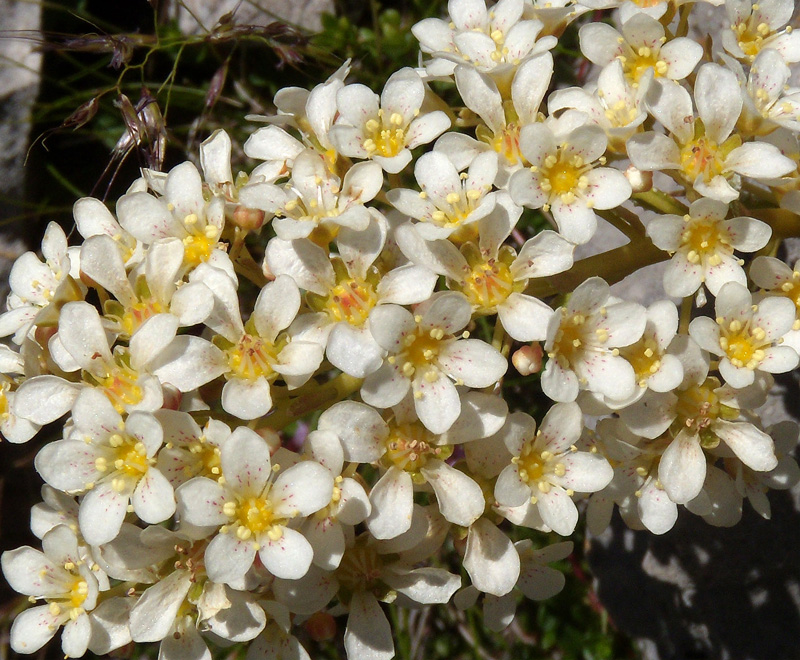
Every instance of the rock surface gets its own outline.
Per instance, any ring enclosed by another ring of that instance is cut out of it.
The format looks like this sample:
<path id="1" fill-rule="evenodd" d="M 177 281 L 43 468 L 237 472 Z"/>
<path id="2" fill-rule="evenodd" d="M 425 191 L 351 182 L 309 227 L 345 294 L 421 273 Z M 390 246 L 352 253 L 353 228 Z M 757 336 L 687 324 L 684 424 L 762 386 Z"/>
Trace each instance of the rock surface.
<path id="1" fill-rule="evenodd" d="M 322 13 L 334 13 L 334 0 L 254 0 L 243 2 L 239 0 L 222 0 L 218 2 L 209 2 L 205 0 L 184 0 L 180 5 L 175 2 L 179 27 L 184 33 L 191 34 L 210 30 L 222 16 L 234 10 L 234 22 L 243 25 L 265 25 L 276 20 L 284 21 L 310 31 L 318 31 L 322 28 L 321 19 Z"/>

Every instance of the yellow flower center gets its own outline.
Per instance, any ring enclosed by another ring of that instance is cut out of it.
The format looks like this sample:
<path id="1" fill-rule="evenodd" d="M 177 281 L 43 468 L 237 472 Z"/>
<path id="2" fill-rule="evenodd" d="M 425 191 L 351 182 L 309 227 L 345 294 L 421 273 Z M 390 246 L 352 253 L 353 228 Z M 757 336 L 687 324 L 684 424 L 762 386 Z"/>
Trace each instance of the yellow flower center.
<path id="1" fill-rule="evenodd" d="M 433 328 L 426 332 L 423 328 L 419 327 L 404 337 L 404 349 L 396 356 L 392 358 L 392 362 L 396 362 L 401 365 L 403 374 L 408 378 L 412 378 L 418 369 L 426 369 L 424 377 L 430 382 L 435 382 L 439 376 L 437 368 L 427 368 L 435 366 L 444 338 L 444 331 L 438 328 Z"/>
<path id="2" fill-rule="evenodd" d="M 385 442 L 386 450 L 383 459 L 384 464 L 388 467 L 394 466 L 411 474 L 412 479 L 417 483 L 422 483 L 426 480 L 419 472 L 426 465 L 429 459 L 434 458 L 445 460 L 452 454 L 453 448 L 449 445 L 437 446 L 433 435 L 419 423 L 411 423 L 409 424 L 393 424 L 390 428 L 390 433 Z"/>
<path id="3" fill-rule="evenodd" d="M 95 380 L 102 389 L 117 411 L 121 413 L 129 406 L 139 403 L 144 395 L 144 391 L 138 384 L 139 373 L 130 366 L 130 358 L 126 348 L 117 348 L 114 355 L 112 364 L 107 365 L 108 369 L 105 377 L 91 378 L 87 380 Z"/>
<path id="4" fill-rule="evenodd" d="M 208 260 L 213 250 L 217 246 L 221 231 L 216 225 L 206 224 L 202 226 L 196 214 L 192 213 L 186 216 L 183 221 L 184 226 L 188 234 L 183 240 L 184 248 L 184 265 L 193 268 Z"/>
<path id="5" fill-rule="evenodd" d="M 237 344 L 231 345 L 218 336 L 214 338 L 215 343 L 224 344 L 229 344 L 227 349 L 223 348 L 226 353 L 231 374 L 239 378 L 252 381 L 263 376 L 271 381 L 277 379 L 277 373 L 273 369 L 273 365 L 277 363 L 277 356 L 287 341 L 279 337 L 275 345 L 257 335 L 245 333 Z"/>
<path id="6" fill-rule="evenodd" d="M 223 507 L 223 513 L 232 520 L 219 531 L 224 533 L 233 532 L 240 540 L 245 541 L 259 534 L 266 533 L 270 540 L 277 541 L 282 537 L 286 519 L 275 515 L 272 501 L 265 495 L 244 497 L 237 496 L 235 500 L 227 501 Z"/>
<path id="7" fill-rule="evenodd" d="M 439 208 L 431 214 L 431 222 L 439 227 L 458 228 L 473 212 L 483 196 L 485 191 L 477 189 L 468 189 L 457 192 L 452 192 L 447 195 L 444 208 Z"/>
<path id="8" fill-rule="evenodd" d="M 406 140 L 405 130 L 407 127 L 404 118 L 398 113 L 393 113 L 387 118 L 383 109 L 378 109 L 378 118 L 371 118 L 365 124 L 366 138 L 363 145 L 370 156 L 376 155 L 390 158 L 395 156 L 405 148 Z"/>
<path id="9" fill-rule="evenodd" d="M 636 375 L 637 381 L 642 388 L 646 387 L 649 377 L 658 371 L 661 365 L 661 353 L 657 343 L 654 337 L 645 336 L 637 342 L 627 347 L 619 349 L 620 355 L 626 359 L 632 366 Z"/>
<path id="10" fill-rule="evenodd" d="M 362 326 L 367 319 L 372 308 L 376 305 L 378 298 L 377 294 L 373 286 L 364 280 L 353 278 L 341 281 L 332 289 L 325 303 L 325 309 L 333 321 L 344 321 L 356 327 Z"/>
<path id="11" fill-rule="evenodd" d="M 735 420 L 739 415 L 739 411 L 720 402 L 715 390 L 720 387 L 720 381 L 710 376 L 700 385 L 694 385 L 685 390 L 674 391 L 678 398 L 676 409 L 677 416 L 671 428 L 671 436 L 676 436 L 681 430 L 686 429 L 700 434 L 705 447 L 711 448 L 720 441 L 709 428 L 716 419 Z"/>
<path id="12" fill-rule="evenodd" d="M 514 290 L 514 282 L 510 270 L 509 265 L 498 259 L 489 259 L 488 261 L 474 265 L 472 270 L 465 280 L 464 284 L 461 289 L 479 314 L 490 314 L 495 312 L 497 306 L 503 303 Z"/>
<path id="13" fill-rule="evenodd" d="M 668 69 L 668 64 L 663 60 L 659 59 L 659 52 L 646 46 L 642 46 L 635 51 L 630 47 L 627 54 L 618 56 L 623 66 L 623 70 L 626 77 L 633 83 L 638 83 L 642 76 L 648 69 L 653 68 L 655 77 L 661 77 L 665 75 Z"/>
<path id="14" fill-rule="evenodd" d="M 741 138 L 735 134 L 728 138 L 722 144 L 718 144 L 705 135 L 705 130 L 702 120 L 697 119 L 695 123 L 695 133 L 694 138 L 682 146 L 680 152 L 681 173 L 688 182 L 693 183 L 700 175 L 707 184 L 713 177 L 723 174 L 724 162 L 729 153 L 742 144 Z"/>
<path id="15" fill-rule="evenodd" d="M 591 169 L 591 165 L 587 165 L 581 156 L 575 155 L 569 156 L 561 147 L 556 154 L 551 154 L 547 156 L 541 169 L 540 185 L 543 191 L 549 194 L 551 201 L 558 197 L 566 204 L 572 203 L 576 197 L 576 193 L 581 193 L 588 188 L 588 180 L 585 174 Z M 530 169 L 535 172 L 537 168 L 535 166 Z"/>
<path id="16" fill-rule="evenodd" d="M 540 450 L 535 447 L 535 438 L 525 441 L 520 454 L 515 460 L 520 479 L 533 490 L 545 493 L 549 492 L 551 484 L 547 477 L 552 474 L 560 478 L 566 474 L 566 466 L 558 460 L 558 456 L 547 450 Z M 533 503 L 537 502 L 535 494 L 531 499 Z M 538 430 L 536 436 L 541 435 Z"/>
<path id="17" fill-rule="evenodd" d="M 607 332 L 599 327 L 593 334 L 586 324 L 588 317 L 579 313 L 575 313 L 569 316 L 566 308 L 561 308 L 562 320 L 555 338 L 552 349 L 549 353 L 550 359 L 556 359 L 563 368 L 568 368 L 579 360 L 583 352 L 607 341 Z M 601 314 L 605 314 L 605 310 L 601 309 Z"/>
<path id="18" fill-rule="evenodd" d="M 717 322 L 720 327 L 720 345 L 733 365 L 737 367 L 745 367 L 752 370 L 756 369 L 765 356 L 764 346 L 768 346 L 770 342 L 766 340 L 766 332 L 758 326 L 751 326 L 751 322 L 748 318 L 744 323 L 737 319 L 729 321 L 720 317 Z"/>
<path id="19" fill-rule="evenodd" d="M 75 565 L 70 562 L 64 566 L 74 577 L 69 591 L 58 596 L 44 599 L 49 605 L 49 612 L 52 616 L 57 617 L 63 613 L 66 607 L 70 619 L 74 620 L 84 613 L 83 605 L 89 594 L 89 588 L 87 582 L 75 570 Z"/>
<path id="20" fill-rule="evenodd" d="M 95 460 L 95 469 L 99 472 L 107 475 L 103 479 L 110 478 L 112 487 L 117 492 L 131 491 L 146 474 L 150 468 L 156 462 L 154 458 L 148 457 L 145 445 L 137 439 L 127 434 L 121 432 L 112 434 L 108 439 L 110 450 L 106 455 L 98 456 Z M 94 484 L 90 483 L 86 485 L 87 490 L 93 488 Z"/>

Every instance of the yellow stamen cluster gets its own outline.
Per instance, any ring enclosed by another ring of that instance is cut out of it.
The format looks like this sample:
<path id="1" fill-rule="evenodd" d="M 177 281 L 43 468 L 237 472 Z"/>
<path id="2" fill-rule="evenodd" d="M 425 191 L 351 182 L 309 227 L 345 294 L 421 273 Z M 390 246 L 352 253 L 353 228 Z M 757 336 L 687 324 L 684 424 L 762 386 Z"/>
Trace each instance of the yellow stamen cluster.
<path id="1" fill-rule="evenodd" d="M 775 292 L 788 298 L 793 301 L 799 313 L 800 313 L 800 271 L 793 271 L 791 280 L 787 280 L 781 284 L 780 288 Z M 796 319 L 793 325 L 793 330 L 800 330 L 800 319 Z"/>
<path id="2" fill-rule="evenodd" d="M 718 317 L 717 322 L 720 327 L 720 346 L 725 352 L 733 366 L 755 370 L 766 355 L 764 349 L 771 343 L 766 340 L 766 333 L 763 328 L 751 325 L 751 320 L 747 318 L 744 322 L 738 319 L 728 320 Z"/>
<path id="3" fill-rule="evenodd" d="M 759 9 L 759 5 L 757 3 L 752 6 L 752 13 L 747 20 L 730 26 L 736 37 L 739 47 L 752 62 L 765 46 L 765 41 L 774 34 L 770 26 L 764 22 L 756 22 Z M 791 31 L 790 26 L 786 31 Z"/>
<path id="4" fill-rule="evenodd" d="M 256 496 L 239 497 L 224 504 L 223 513 L 230 518 L 231 522 L 220 529 L 221 533 L 234 533 L 239 540 L 245 541 L 264 533 L 270 541 L 279 541 L 283 535 L 283 528 L 287 521 L 274 513 L 274 507 L 272 502 L 266 494 Z M 254 546 L 258 549 L 258 543 L 254 541 Z"/>
<path id="5" fill-rule="evenodd" d="M 230 346 L 226 351 L 229 366 L 233 375 L 246 380 L 255 380 L 260 377 L 264 377 L 271 381 L 277 378 L 277 374 L 273 369 L 273 365 L 277 363 L 277 356 L 282 347 L 280 342 L 276 345 L 257 335 L 245 333 L 237 344 Z"/>
<path id="6" fill-rule="evenodd" d="M 711 266 L 716 266 L 720 264 L 723 256 L 729 256 L 733 254 L 730 235 L 724 225 L 722 220 L 711 218 L 695 218 L 687 214 L 684 218 L 685 226 L 681 236 L 681 244 L 686 253 L 686 257 L 689 262 L 697 264 L 703 262 Z"/>
<path id="7" fill-rule="evenodd" d="M 478 314 L 490 314 L 495 313 L 497 306 L 503 303 L 514 290 L 514 281 L 508 264 L 501 260 L 491 258 L 486 261 L 476 263 L 465 279 L 461 289 L 476 310 Z"/>
<path id="8" fill-rule="evenodd" d="M 408 127 L 403 116 L 395 112 L 387 117 L 384 109 L 379 109 L 377 118 L 371 118 L 364 125 L 366 136 L 363 146 L 370 157 L 374 155 L 390 158 L 399 154 L 406 146 L 406 131 Z"/>
<path id="9" fill-rule="evenodd" d="M 106 376 L 95 379 L 115 408 L 120 413 L 124 412 L 127 407 L 139 403 L 145 395 L 142 387 L 138 385 L 139 373 L 130 366 L 130 358 L 126 348 L 118 348 L 115 353 L 113 363 L 107 365 Z"/>
<path id="10" fill-rule="evenodd" d="M 431 222 L 438 226 L 452 228 L 457 228 L 471 215 L 482 199 L 487 191 L 483 189 L 463 189 L 457 192 L 450 192 L 445 199 L 446 206 L 439 208 L 431 214 Z"/>
<path id="11" fill-rule="evenodd" d="M 539 172 L 540 185 L 543 191 L 548 194 L 551 202 L 559 197 L 564 204 L 570 204 L 574 202 L 578 195 L 583 195 L 588 188 L 588 179 L 585 174 L 592 169 L 591 164 L 587 164 L 580 155 L 569 155 L 566 151 L 566 144 L 560 147 L 557 152 L 546 157 L 541 168 L 531 166 L 531 171 L 535 173 Z M 547 211 L 550 205 L 545 205 Z"/>
<path id="12" fill-rule="evenodd" d="M 77 571 L 74 564 L 68 563 L 64 568 L 75 576 L 69 591 L 62 595 L 56 597 L 44 599 L 48 604 L 49 613 L 54 617 L 58 617 L 62 615 L 66 609 L 70 620 L 76 620 L 80 615 L 84 613 L 83 605 L 89 594 L 89 588 L 87 583 Z"/>
<path id="13" fill-rule="evenodd" d="M 444 342 L 449 342 L 451 338 L 445 339 L 444 331 L 440 328 L 427 329 L 418 326 L 414 331 L 407 334 L 403 339 L 403 347 L 397 355 L 388 357 L 390 364 L 399 364 L 404 375 L 409 379 L 414 377 L 418 371 L 422 371 L 424 379 L 428 382 L 435 382 L 440 377 L 440 373 L 436 365 L 438 356 Z M 418 317 L 418 324 L 422 319 Z"/>
<path id="14" fill-rule="evenodd" d="M 642 46 L 635 51 L 630 47 L 626 55 L 619 55 L 618 58 L 622 64 L 624 73 L 627 78 L 635 84 L 638 83 L 641 78 L 648 69 L 653 68 L 655 77 L 662 77 L 667 73 L 668 67 L 667 62 L 659 58 L 659 50 L 655 50 L 647 46 Z"/>
<path id="15" fill-rule="evenodd" d="M 413 480 L 417 483 L 423 483 L 425 479 L 420 472 L 431 458 L 445 460 L 452 454 L 453 448 L 449 445 L 435 445 L 436 438 L 421 423 L 410 423 L 408 424 L 395 424 L 390 427 L 390 433 L 385 442 L 386 450 L 383 459 L 384 464 L 388 466 L 394 466 L 411 474 Z"/>
<path id="16" fill-rule="evenodd" d="M 707 183 L 716 176 L 723 175 L 724 166 L 724 162 L 729 153 L 741 145 L 741 137 L 735 134 L 728 138 L 723 143 L 718 144 L 706 135 L 702 120 L 698 119 L 695 123 L 695 136 L 680 148 L 680 161 L 681 171 L 684 177 L 691 185 L 699 176 Z"/>
<path id="17" fill-rule="evenodd" d="M 715 390 L 721 386 L 717 378 L 707 378 L 702 384 L 692 386 L 684 390 L 675 390 L 678 400 L 676 407 L 676 419 L 671 430 L 671 436 L 675 436 L 683 429 L 688 429 L 692 432 L 700 434 L 707 441 L 713 434 L 709 427 L 718 419 L 733 420 L 739 416 L 738 410 L 725 405 L 720 402 Z"/>
<path id="18" fill-rule="evenodd" d="M 535 438 L 526 441 L 523 446 L 520 455 L 512 460 L 517 464 L 518 473 L 521 480 L 526 483 L 534 494 L 531 497 L 531 502 L 535 504 L 537 500 L 537 493 L 548 493 L 551 488 L 550 476 L 563 477 L 566 473 L 566 465 L 560 461 L 560 455 L 556 455 L 546 449 L 536 448 Z M 541 432 L 536 432 L 538 437 Z"/>
<path id="19" fill-rule="evenodd" d="M 154 458 L 148 457 L 146 447 L 142 442 L 131 436 L 121 432 L 112 434 L 108 439 L 110 450 L 104 455 L 98 456 L 95 460 L 95 469 L 101 473 L 109 473 L 103 478 L 110 478 L 112 487 L 117 492 L 131 491 L 155 462 Z M 90 489 L 95 484 L 86 484 L 86 488 Z"/>
<path id="20" fill-rule="evenodd" d="M 579 313 L 570 314 L 566 308 L 561 309 L 562 319 L 552 349 L 548 354 L 551 359 L 556 359 L 563 368 L 567 368 L 579 360 L 584 351 L 599 348 L 608 341 L 608 332 L 602 327 L 593 328 L 593 324 L 588 324 L 586 315 Z M 605 308 L 601 308 L 600 313 L 604 317 L 606 313 Z"/>
<path id="21" fill-rule="evenodd" d="M 183 240 L 184 248 L 184 264 L 189 267 L 194 267 L 208 260 L 213 250 L 218 244 L 221 231 L 219 227 L 212 224 L 201 223 L 197 215 L 193 213 L 186 216 L 183 220 L 183 224 L 188 234 Z"/>
<path id="22" fill-rule="evenodd" d="M 633 367 L 639 386 L 643 388 L 647 387 L 649 377 L 658 372 L 661 366 L 661 360 L 662 354 L 655 337 L 646 335 L 637 342 L 629 346 L 620 349 L 620 355 L 626 359 Z"/>

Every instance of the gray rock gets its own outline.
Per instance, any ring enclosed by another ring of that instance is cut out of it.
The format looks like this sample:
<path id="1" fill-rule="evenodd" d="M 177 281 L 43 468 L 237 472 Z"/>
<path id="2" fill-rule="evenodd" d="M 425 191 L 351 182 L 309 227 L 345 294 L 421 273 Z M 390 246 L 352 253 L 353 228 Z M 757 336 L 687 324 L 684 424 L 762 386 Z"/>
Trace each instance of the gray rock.
<path id="1" fill-rule="evenodd" d="M 4 300 L 7 293 L 8 272 L 14 259 L 25 250 L 25 243 L 20 238 L 25 223 L 15 223 L 14 220 L 24 209 L 14 201 L 24 199 L 25 180 L 24 163 L 28 147 L 31 127 L 31 110 L 39 90 L 39 74 L 42 58 L 41 52 L 35 50 L 36 42 L 34 38 L 40 26 L 41 3 L 22 0 L 0 0 L 0 31 L 4 36 L 0 42 L 0 99 L 0 208 L 0 300 Z M 15 32 L 25 36 L 14 38 Z"/>
<path id="2" fill-rule="evenodd" d="M 265 25 L 277 20 L 286 22 L 313 32 L 321 30 L 321 14 L 334 12 L 334 0 L 254 0 L 242 2 L 242 0 L 222 0 L 210 3 L 205 0 L 185 0 L 180 3 L 175 3 L 179 27 L 186 34 L 200 33 L 212 29 L 219 19 L 228 12 L 235 11 L 234 20 L 237 25 Z"/>

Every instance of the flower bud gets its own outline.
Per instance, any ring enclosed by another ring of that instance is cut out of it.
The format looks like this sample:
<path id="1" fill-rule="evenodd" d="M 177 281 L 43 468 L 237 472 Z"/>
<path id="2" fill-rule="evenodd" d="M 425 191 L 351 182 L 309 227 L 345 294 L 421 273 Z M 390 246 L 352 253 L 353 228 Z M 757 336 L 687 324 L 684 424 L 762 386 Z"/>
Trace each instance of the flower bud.
<path id="1" fill-rule="evenodd" d="M 252 231 L 260 229 L 263 224 L 265 219 L 265 214 L 263 210 L 250 208 L 241 205 L 237 205 L 233 213 L 232 221 L 237 226 L 248 231 Z"/>
<path id="2" fill-rule="evenodd" d="M 653 173 L 649 171 L 644 171 L 640 170 L 631 164 L 624 173 L 632 188 L 633 193 L 639 193 L 646 192 L 652 189 L 653 181 Z"/>
<path id="3" fill-rule="evenodd" d="M 315 612 L 304 624 L 304 628 L 312 639 L 317 642 L 330 641 L 335 637 L 337 630 L 336 622 L 333 616 L 326 612 Z"/>
<path id="4" fill-rule="evenodd" d="M 543 351 L 540 344 L 538 342 L 524 346 L 516 351 L 512 357 L 512 363 L 519 373 L 524 376 L 530 375 L 539 372 L 542 366 Z"/>

